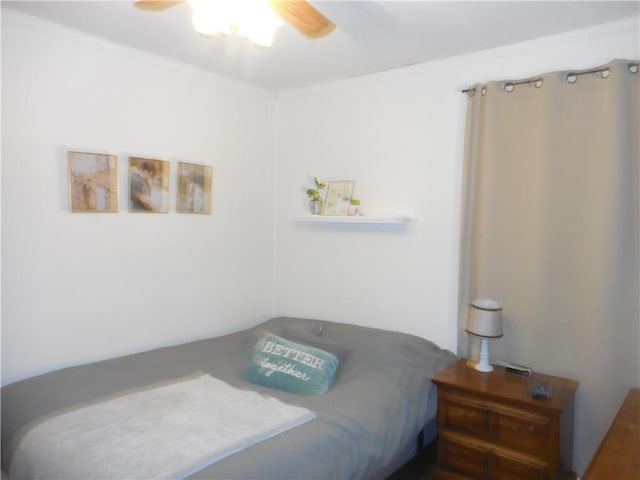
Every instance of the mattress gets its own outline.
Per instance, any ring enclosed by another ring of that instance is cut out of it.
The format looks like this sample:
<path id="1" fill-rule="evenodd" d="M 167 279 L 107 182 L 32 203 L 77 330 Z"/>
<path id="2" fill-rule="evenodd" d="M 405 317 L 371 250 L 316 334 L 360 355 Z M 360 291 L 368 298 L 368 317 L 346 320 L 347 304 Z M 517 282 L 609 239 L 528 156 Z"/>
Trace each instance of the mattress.
<path id="1" fill-rule="evenodd" d="M 218 461 L 189 476 L 189 478 L 260 479 L 385 478 L 405 461 L 409 452 L 415 451 L 416 436 L 434 420 L 437 404 L 435 390 L 430 378 L 456 360 L 453 354 L 422 338 L 397 332 L 311 319 L 278 317 L 246 330 L 227 335 L 55 371 L 2 387 L 2 471 L 9 472 L 14 451 L 23 434 L 37 422 L 56 414 L 124 392 L 198 372 L 204 372 L 237 388 L 254 390 L 288 404 L 303 407 L 316 413 L 315 419 Z M 280 334 L 285 329 L 312 330 L 323 340 L 341 348 L 340 363 L 329 392 L 319 395 L 300 395 L 251 384 L 243 379 L 243 373 L 256 341 L 266 332 Z"/>

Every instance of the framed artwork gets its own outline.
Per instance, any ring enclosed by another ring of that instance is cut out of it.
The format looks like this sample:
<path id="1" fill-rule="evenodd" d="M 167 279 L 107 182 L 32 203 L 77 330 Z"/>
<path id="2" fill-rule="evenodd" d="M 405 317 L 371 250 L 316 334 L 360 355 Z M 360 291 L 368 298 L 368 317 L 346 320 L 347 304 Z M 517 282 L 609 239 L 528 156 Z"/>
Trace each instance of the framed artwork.
<path id="1" fill-rule="evenodd" d="M 181 162 L 178 162 L 178 182 L 176 204 L 176 212 L 181 213 L 212 214 L 212 191 L 213 167 L 204 165 Z"/>
<path id="2" fill-rule="evenodd" d="M 355 181 L 330 181 L 328 183 L 324 209 L 324 215 L 348 215 L 350 203 L 353 193 L 355 185 Z"/>
<path id="3" fill-rule="evenodd" d="M 129 157 L 129 212 L 141 212 L 166 213 L 169 211 L 169 196 L 170 162 L 161 160 L 135 157 Z"/>
<path id="4" fill-rule="evenodd" d="M 68 151 L 68 170 L 70 211 L 74 213 L 109 213 L 118 212 L 118 188 L 117 159 L 115 155 L 70 151 Z"/>

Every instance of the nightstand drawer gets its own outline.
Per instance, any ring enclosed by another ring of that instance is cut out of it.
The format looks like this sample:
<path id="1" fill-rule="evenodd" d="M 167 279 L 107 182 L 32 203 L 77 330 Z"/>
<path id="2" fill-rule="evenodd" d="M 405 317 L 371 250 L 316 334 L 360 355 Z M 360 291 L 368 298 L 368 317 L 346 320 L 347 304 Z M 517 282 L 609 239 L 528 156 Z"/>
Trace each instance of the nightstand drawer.
<path id="1" fill-rule="evenodd" d="M 489 410 L 481 404 L 469 399 L 447 394 L 443 394 L 439 399 L 438 410 L 440 423 L 438 428 L 445 428 L 462 433 L 465 433 L 481 439 L 487 439 L 489 428 Z"/>
<path id="2" fill-rule="evenodd" d="M 541 463 L 514 459 L 495 454 L 491 459 L 491 472 L 490 477 L 494 480 L 545 480 L 550 478 L 549 469 L 547 464 Z"/>
<path id="3" fill-rule="evenodd" d="M 437 449 L 438 465 L 450 470 L 470 476 L 474 478 L 485 478 L 489 463 L 489 452 L 485 449 L 461 442 L 455 440 L 442 434 L 438 439 Z"/>
<path id="4" fill-rule="evenodd" d="M 550 427 L 551 420 L 549 418 L 520 411 L 507 412 L 503 411 L 496 411 L 492 413 L 492 440 L 498 444 L 513 448 L 519 451 L 543 456 L 551 444 Z"/>

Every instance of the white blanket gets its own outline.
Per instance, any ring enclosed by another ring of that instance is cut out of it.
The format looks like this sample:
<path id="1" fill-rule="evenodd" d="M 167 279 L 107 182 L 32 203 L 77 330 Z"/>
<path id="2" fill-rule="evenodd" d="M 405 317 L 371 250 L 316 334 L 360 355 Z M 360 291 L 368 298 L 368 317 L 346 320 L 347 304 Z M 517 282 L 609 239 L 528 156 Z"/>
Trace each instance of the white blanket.
<path id="1" fill-rule="evenodd" d="M 168 385 L 133 393 L 55 416 L 40 423 L 26 433 L 19 444 L 11 465 L 10 478 L 107 479 L 141 479 L 182 478 L 249 446 L 297 426 L 315 417 L 315 413 L 304 408 L 287 405 L 274 398 L 265 398 L 256 392 L 239 390 L 207 374 Z"/>

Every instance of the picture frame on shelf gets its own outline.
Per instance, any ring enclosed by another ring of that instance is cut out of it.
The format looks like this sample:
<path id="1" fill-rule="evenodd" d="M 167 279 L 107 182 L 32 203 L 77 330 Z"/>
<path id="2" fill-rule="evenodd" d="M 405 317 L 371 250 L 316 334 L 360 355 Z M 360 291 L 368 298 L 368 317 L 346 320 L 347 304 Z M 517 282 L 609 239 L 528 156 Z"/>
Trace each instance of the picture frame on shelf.
<path id="1" fill-rule="evenodd" d="M 213 170 L 212 166 L 203 165 L 183 162 L 178 162 L 177 166 L 178 184 L 177 188 L 176 209 L 176 213 L 212 214 L 212 190 Z"/>
<path id="2" fill-rule="evenodd" d="M 170 162 L 162 160 L 137 157 L 129 157 L 129 211 L 135 213 L 168 213 L 169 209 Z"/>
<path id="3" fill-rule="evenodd" d="M 324 215 L 333 216 L 346 216 L 349 212 L 350 203 L 355 187 L 355 181 L 328 181 L 327 191 L 325 199 L 324 211 Z"/>
<path id="4" fill-rule="evenodd" d="M 68 151 L 68 175 L 70 212 L 75 213 L 118 213 L 118 163 L 116 155 L 74 151 Z"/>

